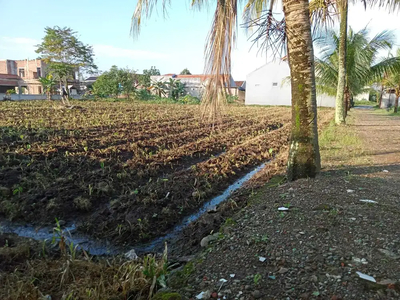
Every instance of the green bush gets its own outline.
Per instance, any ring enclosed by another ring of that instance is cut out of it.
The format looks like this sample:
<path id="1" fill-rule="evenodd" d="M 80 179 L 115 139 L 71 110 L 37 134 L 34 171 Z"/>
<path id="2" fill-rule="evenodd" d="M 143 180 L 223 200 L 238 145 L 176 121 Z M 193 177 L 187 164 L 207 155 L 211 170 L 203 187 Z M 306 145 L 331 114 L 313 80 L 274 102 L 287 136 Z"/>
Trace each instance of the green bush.
<path id="1" fill-rule="evenodd" d="M 236 103 L 238 100 L 238 96 L 229 95 L 228 94 L 226 98 L 228 104 L 229 103 Z"/>
<path id="2" fill-rule="evenodd" d="M 194 97 L 190 95 L 185 95 L 187 96 L 180 97 L 177 101 L 178 103 L 187 104 L 199 104 L 200 102 L 200 100 L 196 97 Z"/>
<path id="3" fill-rule="evenodd" d="M 135 92 L 135 99 L 140 100 L 146 101 L 151 100 L 154 98 L 152 94 L 146 89 L 140 89 Z"/>

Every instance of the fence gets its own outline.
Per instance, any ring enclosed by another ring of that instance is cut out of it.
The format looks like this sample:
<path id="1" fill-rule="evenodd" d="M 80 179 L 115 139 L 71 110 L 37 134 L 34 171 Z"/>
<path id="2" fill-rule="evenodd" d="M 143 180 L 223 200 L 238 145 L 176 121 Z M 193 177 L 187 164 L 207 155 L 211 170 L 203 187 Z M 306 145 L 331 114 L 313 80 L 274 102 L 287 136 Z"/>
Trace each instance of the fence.
<path id="1" fill-rule="evenodd" d="M 11 101 L 15 101 L 32 100 L 47 100 L 46 95 L 42 95 L 24 94 L 12 94 L 10 95 L 9 96 Z M 70 97 L 70 98 L 75 99 L 81 99 L 82 97 L 82 95 L 75 94 L 71 94 Z M 53 100 L 61 100 L 61 96 L 59 95 L 52 95 L 51 98 Z M 0 100 L 3 100 L 6 95 L 5 93 L 0 93 Z"/>

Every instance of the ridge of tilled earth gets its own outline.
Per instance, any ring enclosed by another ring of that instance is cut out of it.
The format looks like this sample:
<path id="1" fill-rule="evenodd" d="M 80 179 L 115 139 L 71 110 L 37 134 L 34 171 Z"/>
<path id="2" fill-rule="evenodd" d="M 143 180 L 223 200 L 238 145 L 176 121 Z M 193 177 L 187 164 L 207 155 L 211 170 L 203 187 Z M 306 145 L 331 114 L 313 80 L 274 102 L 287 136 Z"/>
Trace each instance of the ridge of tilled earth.
<path id="1" fill-rule="evenodd" d="M 200 258 L 193 261 L 193 273 L 178 284 L 186 286 L 180 289 L 184 297 L 192 300 L 203 291 L 204 298 L 237 299 L 400 299 L 400 276 L 399 261 L 400 255 L 399 212 L 399 194 L 392 191 L 396 184 L 392 176 L 385 176 L 380 168 L 363 169 L 364 173 L 378 172 L 379 178 L 363 174 L 350 176 L 344 171 L 327 172 L 315 180 L 301 180 L 275 188 L 266 188 L 259 190 L 256 204 L 246 208 L 230 224 L 221 228 L 219 238 L 201 253 Z M 358 277 L 357 271 L 374 277 L 379 284 L 374 284 Z M 277 211 L 280 206 L 290 207 L 287 212 Z M 376 204 L 361 202 L 362 199 L 378 201 Z M 221 279 L 227 280 L 223 285 Z"/>

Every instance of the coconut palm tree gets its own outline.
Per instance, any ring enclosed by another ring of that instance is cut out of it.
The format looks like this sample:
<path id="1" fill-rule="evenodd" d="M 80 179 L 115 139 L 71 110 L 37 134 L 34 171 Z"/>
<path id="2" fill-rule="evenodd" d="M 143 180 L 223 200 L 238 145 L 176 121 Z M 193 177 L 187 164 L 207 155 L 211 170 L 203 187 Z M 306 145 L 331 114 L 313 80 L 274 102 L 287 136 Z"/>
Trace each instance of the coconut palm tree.
<path id="1" fill-rule="evenodd" d="M 339 125 L 345 123 L 346 112 L 347 112 L 345 104 L 346 84 L 347 51 L 346 44 L 347 46 L 348 16 L 348 10 L 349 0 L 310 0 L 310 12 L 316 24 L 322 24 L 326 25 L 333 22 L 334 20 L 333 16 L 337 15 L 339 18 L 340 26 L 338 60 L 338 71 L 336 96 L 335 123 Z M 386 7 L 390 11 L 397 9 L 400 5 L 400 0 L 359 0 L 365 7 L 370 6 Z"/>
<path id="2" fill-rule="evenodd" d="M 400 57 L 394 57 L 382 59 L 377 56 L 380 50 L 390 50 L 393 44 L 395 38 L 392 32 L 388 31 L 381 32 L 371 39 L 368 36 L 369 32 L 367 27 L 355 33 L 350 27 L 347 39 L 346 75 L 345 78 L 345 108 L 349 109 L 352 98 L 365 90 L 365 86 L 373 82 L 380 82 L 385 76 L 385 74 L 395 72 L 400 69 Z M 324 45 L 322 59 L 316 59 L 317 88 L 323 93 L 334 96 L 337 92 L 339 84 L 337 79 L 340 75 L 340 37 L 335 31 L 329 31 L 324 39 L 317 42 Z"/>
<path id="3" fill-rule="evenodd" d="M 315 86 L 313 46 L 312 42 L 308 0 L 293 1 L 289 0 L 283 0 L 283 7 L 285 22 L 285 27 L 279 27 L 273 18 L 272 11 L 274 0 L 248 0 L 246 7 L 249 16 L 256 14 L 261 15 L 264 8 L 267 8 L 266 21 L 263 25 L 266 30 L 266 36 L 269 40 L 277 38 L 277 42 L 284 41 L 279 45 L 284 45 L 286 49 L 291 73 L 292 99 L 292 118 L 290 147 L 287 172 L 289 180 L 307 177 L 313 177 L 320 171 L 320 158 L 318 142 L 316 97 Z M 223 102 L 225 102 L 224 87 L 229 85 L 229 76 L 231 69 L 231 50 L 234 39 L 237 20 L 238 0 L 216 0 L 216 7 L 213 24 L 209 34 L 206 46 L 206 62 L 205 73 L 210 76 L 206 84 L 206 88 L 203 98 L 203 116 L 208 111 L 213 122 L 221 112 Z M 157 0 L 138 0 L 132 19 L 132 30 L 134 34 L 138 34 L 143 15 L 149 16 Z M 202 0 L 192 0 L 191 5 L 201 7 L 210 1 Z M 169 1 L 162 0 L 164 10 Z M 277 45 L 273 41 L 270 45 Z"/>

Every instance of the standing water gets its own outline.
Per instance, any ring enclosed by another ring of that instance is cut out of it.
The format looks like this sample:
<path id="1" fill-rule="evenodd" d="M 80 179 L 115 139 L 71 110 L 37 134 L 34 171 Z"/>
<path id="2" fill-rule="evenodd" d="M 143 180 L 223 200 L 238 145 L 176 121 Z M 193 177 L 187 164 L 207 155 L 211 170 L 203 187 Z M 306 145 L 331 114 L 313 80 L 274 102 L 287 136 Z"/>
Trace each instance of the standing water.
<path id="1" fill-rule="evenodd" d="M 174 227 L 172 231 L 166 235 L 155 239 L 149 244 L 135 248 L 139 252 L 149 252 L 159 246 L 162 246 L 165 240 L 176 237 L 180 232 L 192 222 L 198 219 L 211 208 L 223 202 L 234 192 L 240 188 L 265 166 L 266 162 L 253 170 L 232 184 L 220 195 L 207 202 L 195 213 L 184 218 L 181 223 Z M 78 246 L 78 249 L 82 249 L 93 255 L 111 255 L 121 253 L 123 249 L 110 245 L 107 241 L 96 240 L 86 235 L 75 233 L 76 229 L 75 224 L 71 226 L 63 229 L 63 235 L 67 242 Z M 46 240 L 51 241 L 54 236 L 54 230 L 51 228 L 43 228 L 37 229 L 32 226 L 23 226 L 14 224 L 7 222 L 0 222 L 0 232 L 9 233 L 14 233 L 19 236 L 42 241 Z"/>

